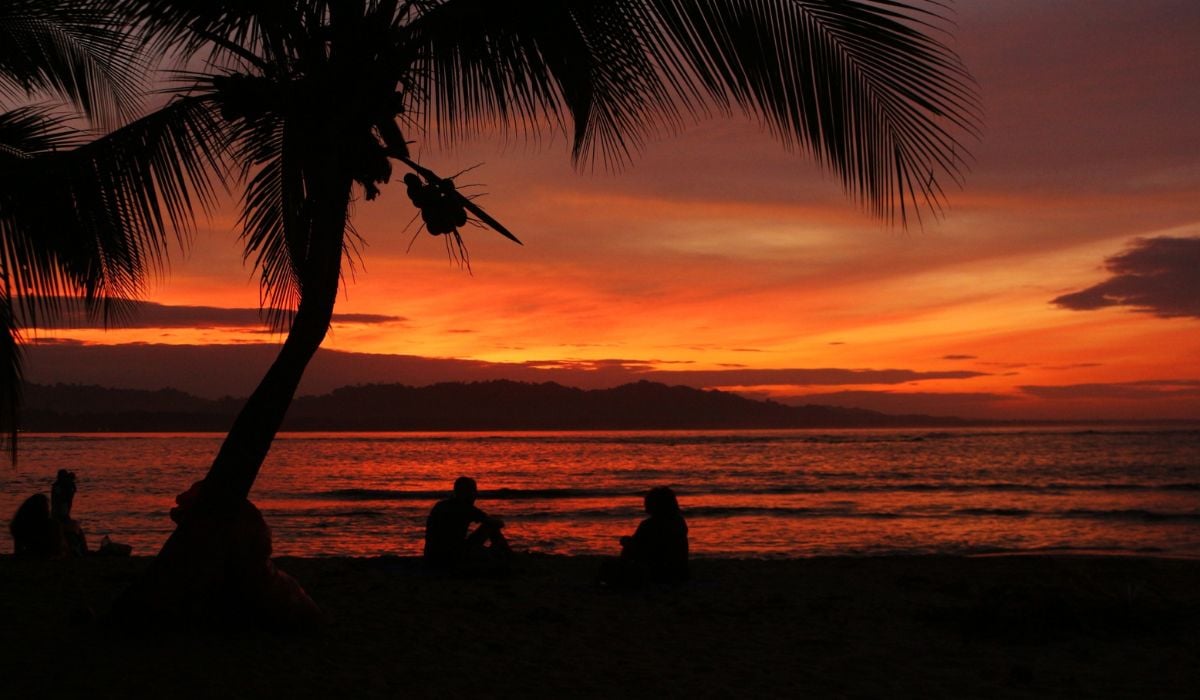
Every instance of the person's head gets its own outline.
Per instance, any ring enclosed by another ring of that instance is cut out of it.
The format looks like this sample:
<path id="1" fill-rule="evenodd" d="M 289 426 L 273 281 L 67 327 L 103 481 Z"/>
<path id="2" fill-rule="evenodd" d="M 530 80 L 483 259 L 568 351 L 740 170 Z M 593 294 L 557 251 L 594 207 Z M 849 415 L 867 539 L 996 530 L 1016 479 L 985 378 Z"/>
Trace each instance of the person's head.
<path id="1" fill-rule="evenodd" d="M 645 495 L 644 500 L 645 511 L 652 516 L 679 514 L 680 510 L 676 496 L 671 488 L 665 486 L 651 488 Z"/>
<path id="2" fill-rule="evenodd" d="M 50 505 L 49 500 L 44 494 L 38 493 L 27 498 L 16 511 L 10 524 L 10 531 L 15 535 L 33 525 L 49 520 L 50 516 Z"/>
<path id="3" fill-rule="evenodd" d="M 457 500 L 464 501 L 470 504 L 474 503 L 477 493 L 477 485 L 473 478 L 465 476 L 461 476 L 454 481 L 454 495 Z"/>

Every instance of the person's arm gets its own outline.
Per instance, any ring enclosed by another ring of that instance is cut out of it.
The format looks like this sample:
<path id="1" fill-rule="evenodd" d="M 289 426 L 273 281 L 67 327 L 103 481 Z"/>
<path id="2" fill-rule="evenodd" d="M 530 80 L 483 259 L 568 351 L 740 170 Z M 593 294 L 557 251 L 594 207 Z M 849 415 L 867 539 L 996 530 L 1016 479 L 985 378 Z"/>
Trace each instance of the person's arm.
<path id="1" fill-rule="evenodd" d="M 498 529 L 503 528 L 504 524 L 500 518 L 489 516 L 481 510 L 473 506 L 470 515 L 471 521 L 491 525 Z"/>
<path id="2" fill-rule="evenodd" d="M 646 519 L 641 522 L 635 531 L 633 535 L 621 538 L 621 543 L 623 547 L 623 551 L 628 555 L 636 555 L 646 549 L 647 541 L 650 536 L 650 519 Z"/>

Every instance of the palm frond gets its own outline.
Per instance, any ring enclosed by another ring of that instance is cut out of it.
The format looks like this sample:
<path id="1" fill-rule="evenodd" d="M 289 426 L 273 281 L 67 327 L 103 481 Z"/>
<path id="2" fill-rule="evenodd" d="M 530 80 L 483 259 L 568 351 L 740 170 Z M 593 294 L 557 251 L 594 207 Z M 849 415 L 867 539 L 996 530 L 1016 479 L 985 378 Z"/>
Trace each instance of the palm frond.
<path id="1" fill-rule="evenodd" d="M 10 453 L 10 462 L 15 464 L 17 459 L 17 433 L 22 384 L 22 357 L 19 330 L 15 322 L 10 298 L 6 289 L 0 289 L 0 447 L 6 442 Z"/>
<path id="2" fill-rule="evenodd" d="M 572 129 L 574 160 L 586 163 L 597 151 L 610 166 L 628 160 L 658 127 L 679 125 L 676 96 L 687 91 L 673 88 L 655 64 L 648 46 L 654 39 L 637 3 L 567 1 L 552 3 L 526 3 L 515 0 L 453 0 L 438 5 L 410 23 L 403 41 L 413 68 L 409 111 L 423 114 L 427 128 L 452 141 L 497 123 L 527 137 L 549 126 Z"/>
<path id="3" fill-rule="evenodd" d="M 21 160 L 29 160 L 39 155 L 69 149 L 79 145 L 83 142 L 82 135 L 69 124 L 70 118 L 51 107 L 44 105 L 32 105 L 14 109 L 0 114 L 0 157 Z"/>
<path id="4" fill-rule="evenodd" d="M 247 125 L 237 148 L 237 159 L 243 164 L 244 174 L 248 178 L 242 204 L 241 224 L 246 259 L 254 258 L 254 266 L 260 270 L 260 304 L 266 311 L 268 322 L 274 330 L 285 330 L 300 299 L 301 289 L 299 264 L 304 258 L 305 240 L 308 228 L 305 224 L 303 174 L 296 155 L 297 144 L 287 122 L 276 115 L 267 115 Z"/>
<path id="5" fill-rule="evenodd" d="M 147 65 L 126 27 L 110 15 L 67 0 L 6 0 L 0 7 L 0 92 L 23 97 L 36 93 L 61 95 L 102 126 L 112 127 L 134 115 L 139 105 L 142 81 Z"/>
<path id="6" fill-rule="evenodd" d="M 198 54 L 208 56 L 216 65 L 229 65 L 230 61 L 244 60 L 252 56 L 280 58 L 278 37 L 299 34 L 298 30 L 306 14 L 320 10 L 330 3 L 301 0 L 82 0 L 94 11 L 116 17 L 134 28 L 144 43 L 157 53 L 170 52 L 183 61 Z"/>
<path id="7" fill-rule="evenodd" d="M 104 313 L 140 291 L 145 275 L 162 268 L 172 236 L 186 237 L 196 210 L 205 208 L 212 201 L 214 179 L 222 175 L 223 133 L 208 101 L 198 98 L 181 98 L 153 114 L 89 144 L 65 151 L 0 152 L 0 262 L 7 284 L 24 300 L 52 299 L 72 295 L 80 296 Z M 36 301 L 23 302 L 22 317 L 35 321 L 39 312 L 55 312 Z M 17 124 L 29 122 L 29 111 L 17 111 Z M 47 133 L 54 137 L 55 122 L 48 122 Z M 0 118 L 0 137 L 6 132 Z M 22 142 L 27 148 L 33 137 Z"/>
<path id="8" fill-rule="evenodd" d="M 946 21 L 942 3 L 922 0 L 560 0 L 554 3 L 530 3 L 517 0 L 448 0 L 432 4 L 406 27 L 414 76 L 413 107 L 447 139 L 459 139 L 493 123 L 527 134 L 557 120 L 571 119 L 575 159 L 584 162 L 595 153 L 607 161 L 627 159 L 649 136 L 678 127 L 682 115 L 697 119 L 712 111 L 740 111 L 765 125 L 786 145 L 803 149 L 838 174 L 847 192 L 877 216 L 906 223 L 909 211 L 925 206 L 938 212 L 944 204 L 943 180 L 960 181 L 967 153 L 964 141 L 976 135 L 980 112 L 971 80 L 952 49 L 935 37 Z"/>

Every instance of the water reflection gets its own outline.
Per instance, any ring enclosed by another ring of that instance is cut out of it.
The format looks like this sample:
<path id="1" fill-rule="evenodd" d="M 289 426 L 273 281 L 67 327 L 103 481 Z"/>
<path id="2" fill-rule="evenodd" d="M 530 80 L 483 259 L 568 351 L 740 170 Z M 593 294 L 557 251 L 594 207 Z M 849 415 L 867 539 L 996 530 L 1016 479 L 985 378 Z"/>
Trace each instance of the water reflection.
<path id="1" fill-rule="evenodd" d="M 425 513 L 456 475 L 468 474 L 483 478 L 482 507 L 505 518 L 514 547 L 566 553 L 612 553 L 616 537 L 637 522 L 641 491 L 662 483 L 677 490 L 691 528 L 692 551 L 699 555 L 789 556 L 815 554 L 907 552 L 963 552 L 1057 548 L 1146 551 L 1200 556 L 1200 433 L 1193 431 L 1075 431 L 1059 430 L 655 432 L 481 434 L 306 434 L 279 438 L 252 495 L 275 530 L 277 554 L 419 554 Z M 23 436 L 21 466 L 0 474 L 0 513 L 11 514 L 21 499 L 37 490 L 47 491 L 55 470 L 67 466 L 80 475 L 76 510 L 94 542 L 105 533 L 134 545 L 136 554 L 154 553 L 171 529 L 166 513 L 176 493 L 204 474 L 222 435 L 143 435 Z"/>

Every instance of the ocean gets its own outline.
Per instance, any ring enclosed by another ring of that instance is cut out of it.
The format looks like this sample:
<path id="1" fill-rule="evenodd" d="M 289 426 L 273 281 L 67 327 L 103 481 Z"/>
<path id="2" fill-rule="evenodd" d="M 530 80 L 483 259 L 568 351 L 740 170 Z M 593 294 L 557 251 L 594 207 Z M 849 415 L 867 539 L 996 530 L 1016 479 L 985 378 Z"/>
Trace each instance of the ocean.
<path id="1" fill-rule="evenodd" d="M 538 432 L 522 433 L 296 433 L 279 435 L 251 495 L 273 529 L 276 555 L 419 555 L 426 513 L 460 475 L 474 476 L 480 486 L 479 508 L 506 520 L 506 534 L 516 549 L 565 554 L 617 553 L 619 536 L 631 533 L 642 517 L 641 494 L 653 485 L 674 487 L 689 524 L 692 553 L 698 556 L 776 557 L 918 553 L 1098 552 L 1200 558 L 1200 430 L 1036 429 Z M 79 480 L 75 508 L 93 549 L 104 535 L 133 546 L 135 555 L 154 555 L 173 529 L 168 514 L 175 495 L 203 476 L 223 437 L 215 434 L 25 434 L 18 466 L 0 465 L 0 512 L 7 520 L 28 494 L 48 491 L 58 468 L 74 469 Z"/>

